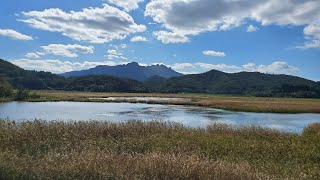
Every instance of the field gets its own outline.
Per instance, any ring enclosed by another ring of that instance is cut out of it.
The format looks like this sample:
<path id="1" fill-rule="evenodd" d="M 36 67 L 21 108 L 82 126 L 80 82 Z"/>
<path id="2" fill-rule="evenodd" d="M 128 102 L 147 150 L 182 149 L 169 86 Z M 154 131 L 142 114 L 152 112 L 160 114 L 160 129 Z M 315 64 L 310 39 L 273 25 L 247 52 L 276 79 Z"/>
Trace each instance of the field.
<path id="1" fill-rule="evenodd" d="M 0 120 L 0 179 L 320 179 L 320 124 L 314 124 L 307 127 L 301 135 L 282 133 L 268 129 L 256 127 L 243 127 L 239 128 L 230 126 L 213 124 L 204 129 L 190 129 L 177 124 L 162 122 L 153 122 L 145 123 L 138 121 L 132 121 L 127 123 L 115 124 L 104 122 L 47 122 L 41 121 L 18 123 L 6 120 Z"/>
<path id="2" fill-rule="evenodd" d="M 236 111 L 259 112 L 289 113 L 320 113 L 320 99 L 309 99 L 287 98 L 272 98 L 250 97 L 222 96 L 199 94 L 144 94 L 114 93 L 103 93 L 81 92 L 52 91 L 51 91 L 32 91 L 41 97 L 37 98 L 32 98 L 28 101 L 86 101 L 105 102 L 105 100 L 93 99 L 91 98 L 116 97 L 176 97 L 189 98 L 192 100 L 187 102 L 175 101 L 160 102 L 154 101 L 150 101 L 147 103 L 166 104 L 191 105 L 209 107 Z M 136 103 L 139 101 L 130 101 Z"/>

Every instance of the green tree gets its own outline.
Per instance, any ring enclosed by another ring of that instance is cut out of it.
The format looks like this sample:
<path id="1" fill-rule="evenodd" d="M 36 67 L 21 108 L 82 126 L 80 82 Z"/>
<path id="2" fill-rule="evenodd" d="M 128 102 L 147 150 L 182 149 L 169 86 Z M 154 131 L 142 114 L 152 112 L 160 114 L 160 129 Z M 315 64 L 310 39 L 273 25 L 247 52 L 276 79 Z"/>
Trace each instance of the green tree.
<path id="1" fill-rule="evenodd" d="M 23 101 L 28 99 L 29 97 L 29 91 L 23 89 L 19 89 L 16 94 L 15 99 L 17 101 Z"/>
<path id="2" fill-rule="evenodd" d="M 4 79 L 0 77 L 0 98 L 11 97 L 13 93 L 13 91 L 12 86 Z"/>

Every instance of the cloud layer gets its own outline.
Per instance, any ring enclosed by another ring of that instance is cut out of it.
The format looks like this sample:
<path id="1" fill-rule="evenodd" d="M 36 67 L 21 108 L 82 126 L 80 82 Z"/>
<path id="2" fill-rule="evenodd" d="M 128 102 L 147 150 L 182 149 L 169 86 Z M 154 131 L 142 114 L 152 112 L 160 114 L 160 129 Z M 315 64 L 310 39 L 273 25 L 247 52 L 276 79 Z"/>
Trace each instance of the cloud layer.
<path id="1" fill-rule="evenodd" d="M 112 61 L 97 62 L 91 61 L 79 62 L 75 62 L 56 60 L 48 59 L 40 60 L 20 59 L 17 60 L 11 60 L 10 62 L 18 66 L 28 70 L 33 70 L 50 72 L 58 74 L 66 72 L 81 70 L 88 69 L 95 67 L 99 65 L 106 65 L 113 66 L 118 64 Z"/>
<path id="2" fill-rule="evenodd" d="M 251 63 L 245 64 L 241 66 L 234 65 L 220 64 L 212 64 L 199 62 L 194 64 L 188 63 L 175 64 L 171 67 L 175 70 L 186 73 L 191 73 L 208 71 L 213 69 L 231 73 L 239 72 L 243 71 L 252 72 L 258 72 L 272 74 L 281 74 L 294 75 L 298 73 L 299 72 L 299 68 L 290 65 L 286 62 L 277 61 L 272 63 L 268 65 L 262 65 L 264 64 L 258 65 Z"/>
<path id="3" fill-rule="evenodd" d="M 237 27 L 246 22 L 247 19 L 253 20 L 259 22 L 263 25 L 275 24 L 282 25 L 307 26 L 305 30 L 305 34 L 319 40 L 316 32 L 309 29 L 319 29 L 319 23 L 314 23 L 315 21 L 319 21 L 320 13 L 320 5 L 319 1 L 313 0 L 280 0 L 253 0 L 255 1 L 247 0 L 151 0 L 146 7 L 145 16 L 149 16 L 157 23 L 161 24 L 166 30 L 161 33 L 156 32 L 155 34 L 161 42 L 168 43 L 187 42 L 190 35 L 197 35 L 201 33 L 210 31 L 227 30 Z M 184 38 L 177 42 L 176 37 Z M 249 28 L 249 32 L 253 30 L 253 28 Z M 174 36 L 168 36 L 168 34 L 174 34 Z M 315 41 L 310 41 L 311 43 Z"/>
<path id="4" fill-rule="evenodd" d="M 58 32 L 65 36 L 69 37 L 75 40 L 88 42 L 95 43 L 103 43 L 118 39 L 124 39 L 128 35 L 133 33 L 142 32 L 146 30 L 146 26 L 142 25 L 136 24 L 133 18 L 129 14 L 114 7 L 104 4 L 102 8 L 86 8 L 81 11 L 74 11 L 66 12 L 60 9 L 47 9 L 43 11 L 37 11 L 23 12 L 22 14 L 24 18 L 19 20 L 34 28 L 54 32 Z"/>

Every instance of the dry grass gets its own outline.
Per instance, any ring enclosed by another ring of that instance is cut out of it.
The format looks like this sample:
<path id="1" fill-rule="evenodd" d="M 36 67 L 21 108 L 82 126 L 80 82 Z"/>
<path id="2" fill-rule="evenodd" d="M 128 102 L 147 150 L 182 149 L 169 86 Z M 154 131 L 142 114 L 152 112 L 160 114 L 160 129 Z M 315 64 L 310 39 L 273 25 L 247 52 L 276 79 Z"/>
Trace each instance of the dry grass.
<path id="1" fill-rule="evenodd" d="M 214 124 L 205 129 L 191 129 L 175 123 L 131 121 L 127 123 L 87 122 L 49 122 L 41 121 L 17 123 L 5 120 L 0 122 L 0 179 L 320 179 L 320 124 L 315 124 L 305 129 L 303 135 L 283 133 L 258 127 L 237 127 Z"/>
<path id="2" fill-rule="evenodd" d="M 92 99 L 91 98 L 119 97 L 166 97 L 189 98 L 192 100 L 190 101 L 169 101 L 165 102 L 161 101 L 150 101 L 147 103 L 162 104 L 189 105 L 208 107 L 238 111 L 261 112 L 289 113 L 320 113 L 320 99 L 309 99 L 287 98 L 270 98 L 248 97 L 220 96 L 197 94 L 140 94 L 118 93 L 102 93 L 80 92 L 51 91 L 50 91 L 35 91 L 42 97 L 39 99 L 35 99 L 31 101 L 75 101 L 106 102 L 106 100 Z M 132 103 L 145 102 L 143 101 L 137 101 L 131 100 L 125 102 L 134 102 Z"/>

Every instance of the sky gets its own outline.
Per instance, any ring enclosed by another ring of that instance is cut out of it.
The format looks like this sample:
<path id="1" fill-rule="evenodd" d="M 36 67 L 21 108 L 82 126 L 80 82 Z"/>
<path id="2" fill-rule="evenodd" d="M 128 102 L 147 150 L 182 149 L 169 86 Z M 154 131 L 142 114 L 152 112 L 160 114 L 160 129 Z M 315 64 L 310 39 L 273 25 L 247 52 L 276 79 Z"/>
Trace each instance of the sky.
<path id="1" fill-rule="evenodd" d="M 54 0 L 1 0 L 0 5 L 0 58 L 11 62 L 25 69 L 47 71 L 57 74 L 70 71 L 87 69 L 100 65 L 117 65 L 135 61 L 142 65 L 163 64 L 175 70 L 186 74 L 201 73 L 214 69 L 230 73 L 244 71 L 293 75 L 320 81 L 320 0 L 314 0 L 171 0 Z"/>

